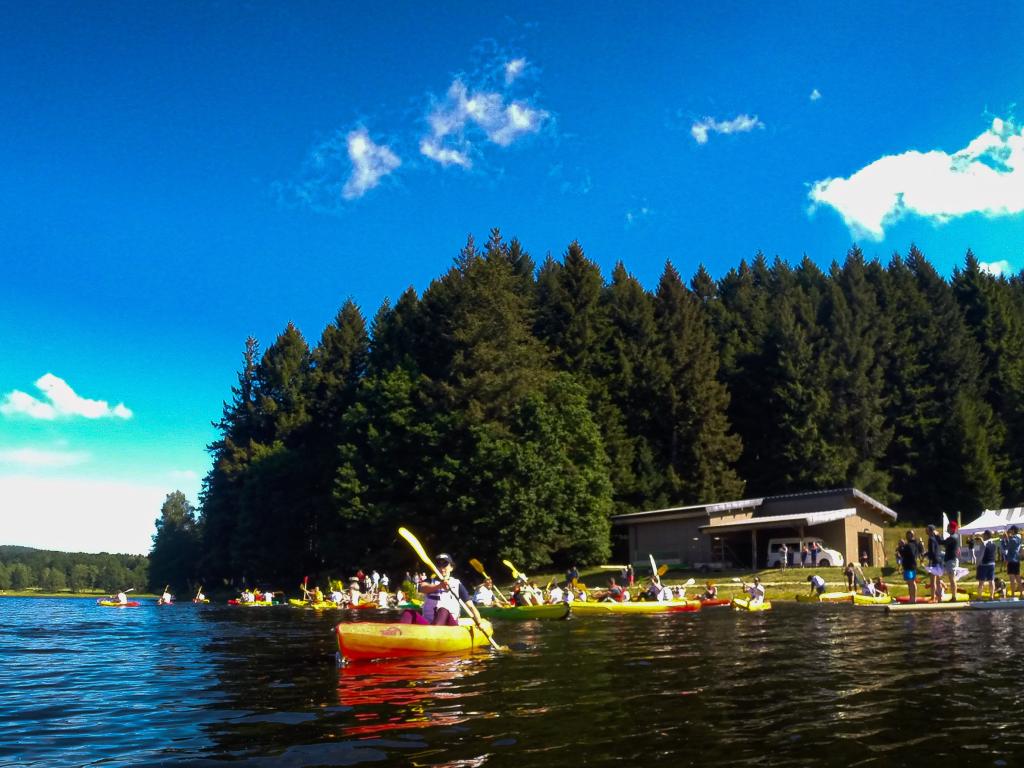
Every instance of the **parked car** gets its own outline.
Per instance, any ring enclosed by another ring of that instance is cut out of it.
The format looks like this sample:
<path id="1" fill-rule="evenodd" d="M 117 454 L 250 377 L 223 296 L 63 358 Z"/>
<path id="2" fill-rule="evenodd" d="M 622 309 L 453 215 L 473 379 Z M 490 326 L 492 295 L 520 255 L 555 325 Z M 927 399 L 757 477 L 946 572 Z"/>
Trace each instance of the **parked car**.
<path id="1" fill-rule="evenodd" d="M 804 544 L 810 549 L 812 543 L 817 542 L 821 548 L 818 554 L 816 565 L 821 567 L 844 566 L 844 557 L 836 550 L 828 548 L 820 538 L 813 537 L 795 538 L 773 538 L 769 540 L 768 549 L 767 567 L 781 567 L 782 563 L 781 547 L 784 542 L 788 549 L 788 560 L 790 566 L 800 566 L 801 549 Z M 811 567 L 811 559 L 809 555 L 805 564 Z"/>
<path id="2" fill-rule="evenodd" d="M 730 561 L 709 561 L 705 562 L 694 562 L 691 567 L 705 574 L 714 571 L 720 571 L 730 569 L 734 566 Z"/>

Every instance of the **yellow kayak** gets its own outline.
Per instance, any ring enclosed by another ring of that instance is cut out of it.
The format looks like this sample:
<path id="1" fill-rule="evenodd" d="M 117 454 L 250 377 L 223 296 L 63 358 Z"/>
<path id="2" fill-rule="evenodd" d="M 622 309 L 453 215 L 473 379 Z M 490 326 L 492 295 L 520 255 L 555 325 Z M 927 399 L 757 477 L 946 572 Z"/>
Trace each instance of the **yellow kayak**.
<path id="1" fill-rule="evenodd" d="M 299 599 L 289 599 L 288 602 L 290 606 L 301 608 L 307 608 L 315 610 L 321 610 L 339 608 L 333 601 L 312 602 Z"/>
<path id="2" fill-rule="evenodd" d="M 459 626 L 441 626 L 395 623 L 365 622 L 339 623 L 335 628 L 340 653 L 345 659 L 358 660 L 460 652 L 489 646 L 488 636 L 493 632 L 490 622 L 482 620 L 481 625 L 484 631 L 477 627 L 472 619 L 460 619 Z"/>
<path id="3" fill-rule="evenodd" d="M 889 604 L 893 601 L 891 596 L 883 594 L 873 596 L 858 594 L 853 596 L 853 603 L 856 605 L 885 605 Z"/>
<path id="4" fill-rule="evenodd" d="M 764 601 L 760 603 L 751 604 L 750 600 L 746 598 L 733 598 L 732 605 L 736 610 L 753 611 L 767 611 L 772 609 L 772 605 L 770 601 Z"/>
<path id="5" fill-rule="evenodd" d="M 643 614 L 691 612 L 700 610 L 703 604 L 698 600 L 677 600 L 672 601 L 586 602 L 576 601 L 572 603 L 572 613 L 577 616 L 619 614 Z"/>

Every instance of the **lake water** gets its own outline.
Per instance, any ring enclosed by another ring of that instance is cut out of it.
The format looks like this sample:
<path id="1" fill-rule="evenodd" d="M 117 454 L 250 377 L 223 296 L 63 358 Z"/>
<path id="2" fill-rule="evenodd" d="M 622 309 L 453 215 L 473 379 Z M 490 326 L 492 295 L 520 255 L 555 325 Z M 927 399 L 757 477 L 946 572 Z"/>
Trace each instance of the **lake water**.
<path id="1" fill-rule="evenodd" d="M 1024 755 L 1021 711 L 1024 695 L 1019 659 L 1021 612 L 974 611 L 891 616 L 875 609 L 777 603 L 773 612 L 750 614 L 721 609 L 663 616 L 577 618 L 560 622 L 495 623 L 497 639 L 519 650 L 336 667 L 333 628 L 343 612 L 317 614 L 289 608 L 249 609 L 189 605 L 113 609 L 96 607 L 90 600 L 0 598 L 0 766 L 343 766 L 360 764 L 426 766 L 763 766 L 1005 766 Z"/>

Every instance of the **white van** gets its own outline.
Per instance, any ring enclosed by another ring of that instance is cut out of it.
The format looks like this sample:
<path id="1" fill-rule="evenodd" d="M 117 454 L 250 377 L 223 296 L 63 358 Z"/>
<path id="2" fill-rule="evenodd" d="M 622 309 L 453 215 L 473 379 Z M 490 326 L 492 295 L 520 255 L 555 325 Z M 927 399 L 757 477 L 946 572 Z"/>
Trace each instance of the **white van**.
<path id="1" fill-rule="evenodd" d="M 838 551 L 826 547 L 824 543 L 820 538 L 812 537 L 806 537 L 802 539 L 795 537 L 787 538 L 773 538 L 769 540 L 768 549 L 767 567 L 782 567 L 782 561 L 781 547 L 783 543 L 788 547 L 788 567 L 801 567 L 801 549 L 804 544 L 810 549 L 812 543 L 817 542 L 820 548 L 815 566 L 826 567 L 844 566 L 844 558 Z M 805 565 L 811 567 L 811 557 L 809 552 Z"/>

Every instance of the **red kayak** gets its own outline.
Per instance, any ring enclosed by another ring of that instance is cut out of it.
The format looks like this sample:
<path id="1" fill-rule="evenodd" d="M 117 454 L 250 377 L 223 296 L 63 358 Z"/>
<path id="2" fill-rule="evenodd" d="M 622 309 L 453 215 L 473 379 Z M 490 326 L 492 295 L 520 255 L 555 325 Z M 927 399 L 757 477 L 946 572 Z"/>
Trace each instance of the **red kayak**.
<path id="1" fill-rule="evenodd" d="M 714 599 L 701 599 L 700 601 L 703 607 L 712 607 L 727 606 L 731 604 L 731 600 L 722 598 L 716 598 Z"/>

